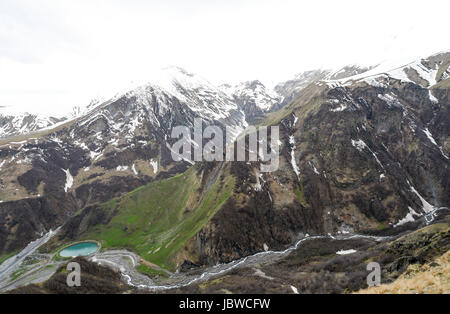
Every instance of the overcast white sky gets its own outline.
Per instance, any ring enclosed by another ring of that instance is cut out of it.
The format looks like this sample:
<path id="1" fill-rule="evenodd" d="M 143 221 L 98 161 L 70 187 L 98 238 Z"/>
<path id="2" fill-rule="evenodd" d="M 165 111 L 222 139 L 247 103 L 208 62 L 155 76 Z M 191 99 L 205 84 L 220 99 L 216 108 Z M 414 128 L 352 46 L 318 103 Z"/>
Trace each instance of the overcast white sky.
<path id="1" fill-rule="evenodd" d="M 448 29 L 449 1 L 393 1 L 360 1 L 214 0 L 22 0 L 0 0 L 0 106 L 33 112 L 48 112 L 59 114 L 76 105 L 85 105 L 94 97 L 111 95 L 131 83 L 144 82 L 154 70 L 170 65 L 177 65 L 202 76 L 214 83 L 235 82 L 253 79 L 265 81 L 281 81 L 305 70 L 316 68 L 335 68 L 349 63 L 372 64 L 388 59 L 400 57 L 408 61 L 450 48 Z"/>

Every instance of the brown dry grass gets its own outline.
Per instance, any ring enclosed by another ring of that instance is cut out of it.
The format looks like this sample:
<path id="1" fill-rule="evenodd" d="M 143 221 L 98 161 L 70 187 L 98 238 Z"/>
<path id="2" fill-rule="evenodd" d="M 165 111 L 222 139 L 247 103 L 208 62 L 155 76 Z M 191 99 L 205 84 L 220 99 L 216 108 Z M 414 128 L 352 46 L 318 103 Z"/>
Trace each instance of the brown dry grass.
<path id="1" fill-rule="evenodd" d="M 395 282 L 362 290 L 356 293 L 365 294 L 450 294 L 450 250 L 443 255 L 441 257 L 437 258 L 431 263 L 423 265 L 410 265 L 405 273 L 400 276 Z"/>

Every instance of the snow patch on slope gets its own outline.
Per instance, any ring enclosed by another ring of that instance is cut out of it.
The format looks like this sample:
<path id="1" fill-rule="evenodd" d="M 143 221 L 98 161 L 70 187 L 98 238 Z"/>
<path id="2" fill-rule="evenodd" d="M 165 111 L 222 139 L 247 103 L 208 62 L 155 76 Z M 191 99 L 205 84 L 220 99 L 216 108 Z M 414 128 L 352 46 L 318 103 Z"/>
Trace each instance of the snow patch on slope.
<path id="1" fill-rule="evenodd" d="M 428 128 L 424 128 L 426 129 L 422 130 L 426 135 L 427 137 L 431 142 L 433 144 L 439 149 L 444 158 L 446 158 L 448 161 L 449 157 L 443 152 L 443 150 L 442 146 L 438 146 L 437 142 L 436 142 Z"/>
<path id="2" fill-rule="evenodd" d="M 402 219 L 396 224 L 395 223 L 394 227 L 397 227 L 407 223 L 407 222 L 411 222 L 415 221 L 413 215 L 417 216 L 421 216 L 419 214 L 415 212 L 412 208 L 408 206 L 409 211 L 406 216 Z"/>
<path id="3" fill-rule="evenodd" d="M 116 169 L 116 171 L 127 171 L 129 167 L 127 166 L 123 166 L 119 165 Z"/>
<path id="4" fill-rule="evenodd" d="M 340 250 L 335 253 L 338 255 L 343 255 L 352 254 L 356 252 L 357 252 L 357 251 L 353 249 L 348 249 L 350 250 Z"/>
<path id="5" fill-rule="evenodd" d="M 300 170 L 296 162 L 295 155 L 295 148 L 296 148 L 295 144 L 295 140 L 293 135 L 292 134 L 289 138 L 289 142 L 291 145 L 291 164 L 295 173 L 296 173 L 297 177 L 299 177 L 300 171 Z"/>
<path id="6" fill-rule="evenodd" d="M 156 174 L 158 171 L 158 162 L 153 160 L 152 158 L 150 161 L 150 165 L 152 166 L 154 174 Z"/>
<path id="7" fill-rule="evenodd" d="M 66 169 L 61 169 L 65 172 L 66 176 L 66 181 L 64 189 L 64 190 L 67 194 L 68 191 L 73 185 L 74 180 L 72 175 L 70 173 L 69 169 L 65 170 Z"/>
<path id="8" fill-rule="evenodd" d="M 434 206 L 427 202 L 418 192 L 410 183 L 408 179 L 407 182 L 409 186 L 411 191 L 416 194 L 422 203 L 422 208 L 425 213 L 427 213 L 431 212 L 435 209 Z"/>
<path id="9" fill-rule="evenodd" d="M 135 164 L 132 165 L 132 170 L 135 175 L 138 175 L 138 172 L 136 171 Z"/>

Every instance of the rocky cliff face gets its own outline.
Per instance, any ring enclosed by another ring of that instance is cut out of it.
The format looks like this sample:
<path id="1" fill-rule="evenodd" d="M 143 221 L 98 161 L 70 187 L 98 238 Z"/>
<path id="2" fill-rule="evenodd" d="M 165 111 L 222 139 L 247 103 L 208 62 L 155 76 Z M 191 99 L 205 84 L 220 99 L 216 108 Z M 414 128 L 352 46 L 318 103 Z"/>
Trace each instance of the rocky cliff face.
<path id="1" fill-rule="evenodd" d="M 196 236 L 189 245 L 198 249 L 201 261 L 210 263 L 228 261 L 262 250 L 266 244 L 270 248 L 280 248 L 291 242 L 301 233 L 337 234 L 396 227 L 416 219 L 435 208 L 449 205 L 449 119 L 448 69 L 450 53 L 436 55 L 390 72 L 377 73 L 341 80 L 330 80 L 314 83 L 305 88 L 302 93 L 283 109 L 284 117 L 280 119 L 282 143 L 280 167 L 275 173 L 258 173 L 259 165 L 236 163 L 230 167 L 238 169 L 232 172 L 238 177 L 234 198 L 227 203 Z"/>

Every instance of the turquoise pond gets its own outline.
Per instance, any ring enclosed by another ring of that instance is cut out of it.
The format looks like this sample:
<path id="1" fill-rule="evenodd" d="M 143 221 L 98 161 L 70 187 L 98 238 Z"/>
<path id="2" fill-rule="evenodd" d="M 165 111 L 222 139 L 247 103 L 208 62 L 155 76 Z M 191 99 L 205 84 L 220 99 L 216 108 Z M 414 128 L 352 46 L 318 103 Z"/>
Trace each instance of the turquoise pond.
<path id="1" fill-rule="evenodd" d="M 60 256 L 65 257 L 86 256 L 95 252 L 99 249 L 99 245 L 93 242 L 84 242 L 82 243 L 78 243 L 70 246 L 62 250 L 59 254 Z"/>

